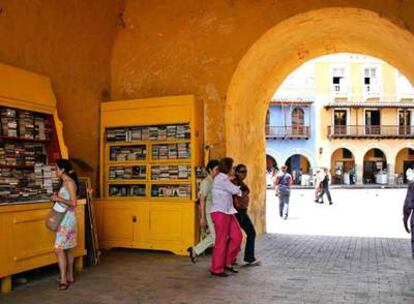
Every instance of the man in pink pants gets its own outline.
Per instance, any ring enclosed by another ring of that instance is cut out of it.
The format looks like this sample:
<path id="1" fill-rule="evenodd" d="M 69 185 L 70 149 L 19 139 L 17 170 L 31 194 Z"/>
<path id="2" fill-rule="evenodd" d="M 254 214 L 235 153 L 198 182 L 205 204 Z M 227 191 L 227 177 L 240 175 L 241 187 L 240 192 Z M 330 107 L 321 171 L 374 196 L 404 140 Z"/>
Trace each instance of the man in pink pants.
<path id="1" fill-rule="evenodd" d="M 233 176 L 233 159 L 229 158 L 222 158 L 219 163 L 219 173 L 214 179 L 212 191 L 212 206 L 210 212 L 215 227 L 216 235 L 215 245 L 213 247 L 212 262 L 210 271 L 212 275 L 223 277 L 228 276 L 225 270 L 235 273 L 239 272 L 233 266 L 240 248 L 242 240 L 242 233 L 238 222 L 234 214 L 237 212 L 233 205 L 233 195 L 242 196 L 241 190 L 230 181 L 230 177 Z"/>

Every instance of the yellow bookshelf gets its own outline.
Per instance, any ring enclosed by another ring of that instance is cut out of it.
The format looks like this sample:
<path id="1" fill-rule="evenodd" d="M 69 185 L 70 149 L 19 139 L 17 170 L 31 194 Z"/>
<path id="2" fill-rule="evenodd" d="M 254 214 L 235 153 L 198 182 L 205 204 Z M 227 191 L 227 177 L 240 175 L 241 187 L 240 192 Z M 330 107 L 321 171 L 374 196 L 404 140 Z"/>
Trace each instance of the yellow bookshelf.
<path id="1" fill-rule="evenodd" d="M 186 248 L 195 243 L 198 235 L 196 227 L 196 175 L 195 168 L 202 165 L 203 151 L 202 105 L 191 96 L 174 96 L 168 97 L 133 100 L 114 101 L 103 103 L 101 107 L 101 127 L 100 186 L 101 198 L 97 203 L 98 227 L 101 245 L 105 248 L 120 247 L 165 250 L 180 254 L 186 254 Z"/>

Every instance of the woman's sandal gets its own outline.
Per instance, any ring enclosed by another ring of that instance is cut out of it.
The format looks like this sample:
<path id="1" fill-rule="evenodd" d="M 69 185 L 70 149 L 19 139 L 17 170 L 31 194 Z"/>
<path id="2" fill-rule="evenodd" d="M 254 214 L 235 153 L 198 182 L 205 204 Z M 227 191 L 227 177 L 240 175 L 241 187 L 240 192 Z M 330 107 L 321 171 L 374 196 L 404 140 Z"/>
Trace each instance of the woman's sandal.
<path id="1" fill-rule="evenodd" d="M 69 283 L 60 283 L 59 282 L 58 289 L 62 291 L 63 290 L 67 290 L 69 287 Z"/>

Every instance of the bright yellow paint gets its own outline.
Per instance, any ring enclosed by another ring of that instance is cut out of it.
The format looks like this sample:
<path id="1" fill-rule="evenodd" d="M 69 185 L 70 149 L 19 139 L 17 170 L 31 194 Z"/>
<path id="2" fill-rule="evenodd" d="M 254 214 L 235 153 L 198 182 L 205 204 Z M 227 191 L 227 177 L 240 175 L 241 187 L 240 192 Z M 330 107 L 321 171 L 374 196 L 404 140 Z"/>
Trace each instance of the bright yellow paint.
<path id="1" fill-rule="evenodd" d="M 53 247 L 55 234 L 45 228 L 44 220 L 51 207 L 51 202 L 35 203 L 17 203 L 0 205 L 0 266 L 1 292 L 5 293 L 11 291 L 11 275 L 47 265 L 57 263 Z M 62 157 L 68 158 L 68 151 L 63 139 L 62 124 L 57 115 L 56 100 L 51 87 L 50 81 L 47 77 L 0 63 L 0 106 L 3 106 L 53 115 L 58 139 Z M 78 261 L 85 254 L 84 235 L 84 209 L 85 201 L 79 201 L 79 206 L 77 210 L 78 226 L 78 247 L 73 251 L 77 259 L 76 263 L 78 268 L 83 265 Z"/>
<path id="2" fill-rule="evenodd" d="M 31 204 L 27 203 L 9 204 L 0 206 L 0 249 L 0 277 L 2 281 L 2 292 L 5 293 L 11 291 L 10 276 L 17 273 L 56 263 L 56 259 L 54 251 L 54 243 L 55 233 L 51 232 L 45 227 L 44 220 L 53 204 L 49 202 Z M 85 244 L 84 210 L 85 200 L 79 200 L 76 213 L 78 224 L 78 245 L 73 251 L 74 255 L 79 259 L 86 254 Z M 78 266 L 82 265 L 77 262 Z"/>
<path id="3" fill-rule="evenodd" d="M 179 198 L 151 198 L 150 193 L 152 181 L 150 166 L 164 164 L 189 164 L 193 170 L 191 180 L 167 182 L 171 184 L 192 184 L 192 189 L 196 189 L 195 167 L 203 164 L 203 141 L 202 108 L 201 103 L 196 101 L 193 96 L 174 96 L 168 97 L 134 100 L 116 101 L 103 103 L 101 107 L 101 166 L 100 187 L 103 199 L 97 201 L 97 218 L 100 243 L 103 248 L 121 247 L 166 250 L 182 255 L 186 254 L 186 248 L 195 243 L 197 236 L 196 208 L 195 204 L 196 194 L 194 190 L 191 199 Z M 191 140 L 179 140 L 167 143 L 191 143 L 191 160 L 151 160 L 151 148 L 153 144 L 158 144 L 163 142 L 142 141 L 130 143 L 105 143 L 105 129 L 109 127 L 121 127 L 166 124 L 177 124 L 179 123 L 189 123 L 191 131 Z M 146 197 L 133 198 L 129 197 L 121 198 L 116 197 L 112 198 L 108 195 L 108 188 L 109 165 L 146 165 L 146 179 L 137 181 L 131 180 L 118 182 L 129 184 L 133 183 L 146 184 Z M 113 145 L 131 145 L 140 144 L 147 146 L 147 160 L 143 161 L 121 162 L 109 161 L 109 148 Z M 168 183 L 165 181 L 155 181 L 156 184 Z"/>

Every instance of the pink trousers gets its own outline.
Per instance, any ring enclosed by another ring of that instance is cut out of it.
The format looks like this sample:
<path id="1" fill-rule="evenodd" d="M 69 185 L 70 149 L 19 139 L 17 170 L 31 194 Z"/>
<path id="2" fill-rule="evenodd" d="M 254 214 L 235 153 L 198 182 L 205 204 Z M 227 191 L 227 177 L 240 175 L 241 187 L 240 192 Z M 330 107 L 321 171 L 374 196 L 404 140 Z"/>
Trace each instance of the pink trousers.
<path id="1" fill-rule="evenodd" d="M 224 267 L 227 265 L 231 266 L 236 259 L 241 245 L 242 239 L 242 233 L 238 222 L 235 215 L 231 215 L 220 212 L 214 212 L 210 214 L 215 227 L 216 235 L 215 244 L 213 248 L 211 268 L 211 272 L 218 273 L 224 272 Z"/>

